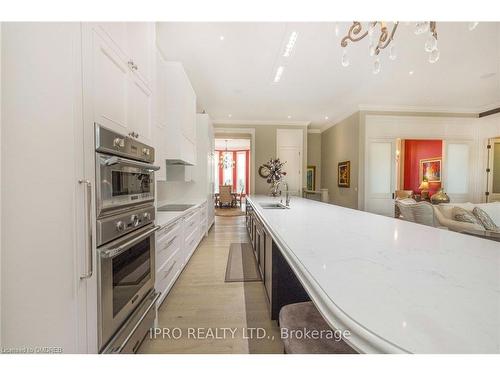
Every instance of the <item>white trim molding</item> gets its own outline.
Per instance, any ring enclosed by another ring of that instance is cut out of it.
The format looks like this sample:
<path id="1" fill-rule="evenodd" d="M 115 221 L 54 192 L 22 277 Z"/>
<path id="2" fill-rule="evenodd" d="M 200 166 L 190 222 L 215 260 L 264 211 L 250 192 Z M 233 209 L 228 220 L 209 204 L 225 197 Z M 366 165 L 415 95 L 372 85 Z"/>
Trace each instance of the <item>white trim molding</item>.
<path id="1" fill-rule="evenodd" d="M 310 134 L 320 134 L 322 132 L 320 128 L 311 128 L 313 129 L 308 129 L 307 133 L 308 132 Z"/>
<path id="2" fill-rule="evenodd" d="M 479 107 L 455 107 L 433 106 L 416 106 L 394 105 L 359 105 L 357 109 L 361 111 L 394 112 L 413 112 L 420 113 L 418 112 L 429 113 L 454 113 L 473 114 L 477 114 L 481 111 Z"/>
<path id="3" fill-rule="evenodd" d="M 213 120 L 213 125 L 232 125 L 239 126 L 237 125 L 258 126 L 264 125 L 279 126 L 309 126 L 311 123 L 311 121 L 277 121 L 273 120 L 269 121 L 261 120 L 232 120 L 226 119 L 222 120 L 220 119 L 218 120 Z"/>

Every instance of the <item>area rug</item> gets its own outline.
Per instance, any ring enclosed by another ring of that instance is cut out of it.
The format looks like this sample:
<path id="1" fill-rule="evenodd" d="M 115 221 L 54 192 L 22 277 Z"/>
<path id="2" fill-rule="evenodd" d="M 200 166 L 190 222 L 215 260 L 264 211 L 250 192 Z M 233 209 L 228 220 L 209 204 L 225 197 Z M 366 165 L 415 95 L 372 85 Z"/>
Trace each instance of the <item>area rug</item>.
<path id="1" fill-rule="evenodd" d="M 245 212 L 241 210 L 242 209 L 237 207 L 235 208 L 216 208 L 215 211 L 215 215 L 218 216 L 232 217 L 237 216 L 241 216 L 245 215 Z"/>
<path id="2" fill-rule="evenodd" d="M 229 252 L 227 265 L 226 267 L 225 282 L 238 282 L 261 281 L 261 277 L 253 250 L 249 243 L 231 243 Z"/>

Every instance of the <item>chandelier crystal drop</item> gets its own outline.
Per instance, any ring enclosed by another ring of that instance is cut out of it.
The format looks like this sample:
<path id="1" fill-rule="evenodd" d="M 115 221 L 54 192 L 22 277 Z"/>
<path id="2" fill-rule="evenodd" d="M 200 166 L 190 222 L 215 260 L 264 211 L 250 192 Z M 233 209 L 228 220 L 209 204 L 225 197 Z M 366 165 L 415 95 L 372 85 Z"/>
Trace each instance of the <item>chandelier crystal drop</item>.
<path id="1" fill-rule="evenodd" d="M 347 53 L 347 51 L 344 47 L 342 55 L 342 65 L 343 67 L 347 67 L 351 64 L 350 63 Z"/>
<path id="2" fill-rule="evenodd" d="M 389 56 L 390 60 L 396 60 L 397 56 L 397 49 L 395 44 L 394 41 L 391 45 L 389 52 Z"/>
<path id="3" fill-rule="evenodd" d="M 429 63 L 435 63 L 439 60 L 440 54 L 440 53 L 437 47 L 432 51 L 430 52 L 429 57 Z"/>
<path id="4" fill-rule="evenodd" d="M 373 74 L 377 74 L 380 73 L 381 67 L 381 65 L 379 57 L 377 56 L 374 61 L 373 66 Z"/>
<path id="5" fill-rule="evenodd" d="M 469 29 L 469 31 L 473 31 L 478 26 L 479 22 L 470 22 L 468 27 Z"/>

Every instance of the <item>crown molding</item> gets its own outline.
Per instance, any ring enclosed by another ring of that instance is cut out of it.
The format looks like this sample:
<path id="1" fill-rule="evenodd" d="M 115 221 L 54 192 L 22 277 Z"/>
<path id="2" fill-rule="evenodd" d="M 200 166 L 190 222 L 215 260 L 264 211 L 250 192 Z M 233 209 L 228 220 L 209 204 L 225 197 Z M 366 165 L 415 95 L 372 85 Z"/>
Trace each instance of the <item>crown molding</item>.
<path id="1" fill-rule="evenodd" d="M 321 133 L 321 129 L 317 128 L 311 128 L 313 129 L 308 129 L 308 133 L 311 134 L 319 134 Z"/>
<path id="2" fill-rule="evenodd" d="M 273 121 L 249 120 L 229 120 L 225 119 L 223 120 L 214 120 L 212 121 L 214 125 L 228 125 L 243 126 L 241 125 L 250 126 L 291 126 L 304 126 L 308 127 L 312 121 L 277 121 L 271 120 Z"/>
<path id="3" fill-rule="evenodd" d="M 359 105 L 357 109 L 361 111 L 394 112 L 405 112 L 428 113 L 455 113 L 472 114 L 476 114 L 480 112 L 480 107 L 457 107 L 435 106 L 398 106 L 390 105 L 392 106 L 384 105 Z"/>

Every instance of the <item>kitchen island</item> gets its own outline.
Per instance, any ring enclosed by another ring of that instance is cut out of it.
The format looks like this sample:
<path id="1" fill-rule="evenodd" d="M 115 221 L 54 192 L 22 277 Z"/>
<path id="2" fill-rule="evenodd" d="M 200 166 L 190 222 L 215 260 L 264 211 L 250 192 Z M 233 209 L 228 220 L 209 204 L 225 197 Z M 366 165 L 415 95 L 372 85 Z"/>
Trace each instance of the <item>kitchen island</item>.
<path id="1" fill-rule="evenodd" d="M 364 212 L 296 197 L 292 197 L 289 209 L 263 208 L 269 202 L 279 202 L 279 198 L 256 195 L 246 198 L 250 210 L 272 239 L 272 250 L 280 253 L 322 315 L 333 328 L 351 331 L 348 344 L 361 353 L 500 353 L 500 245 L 496 242 Z"/>

